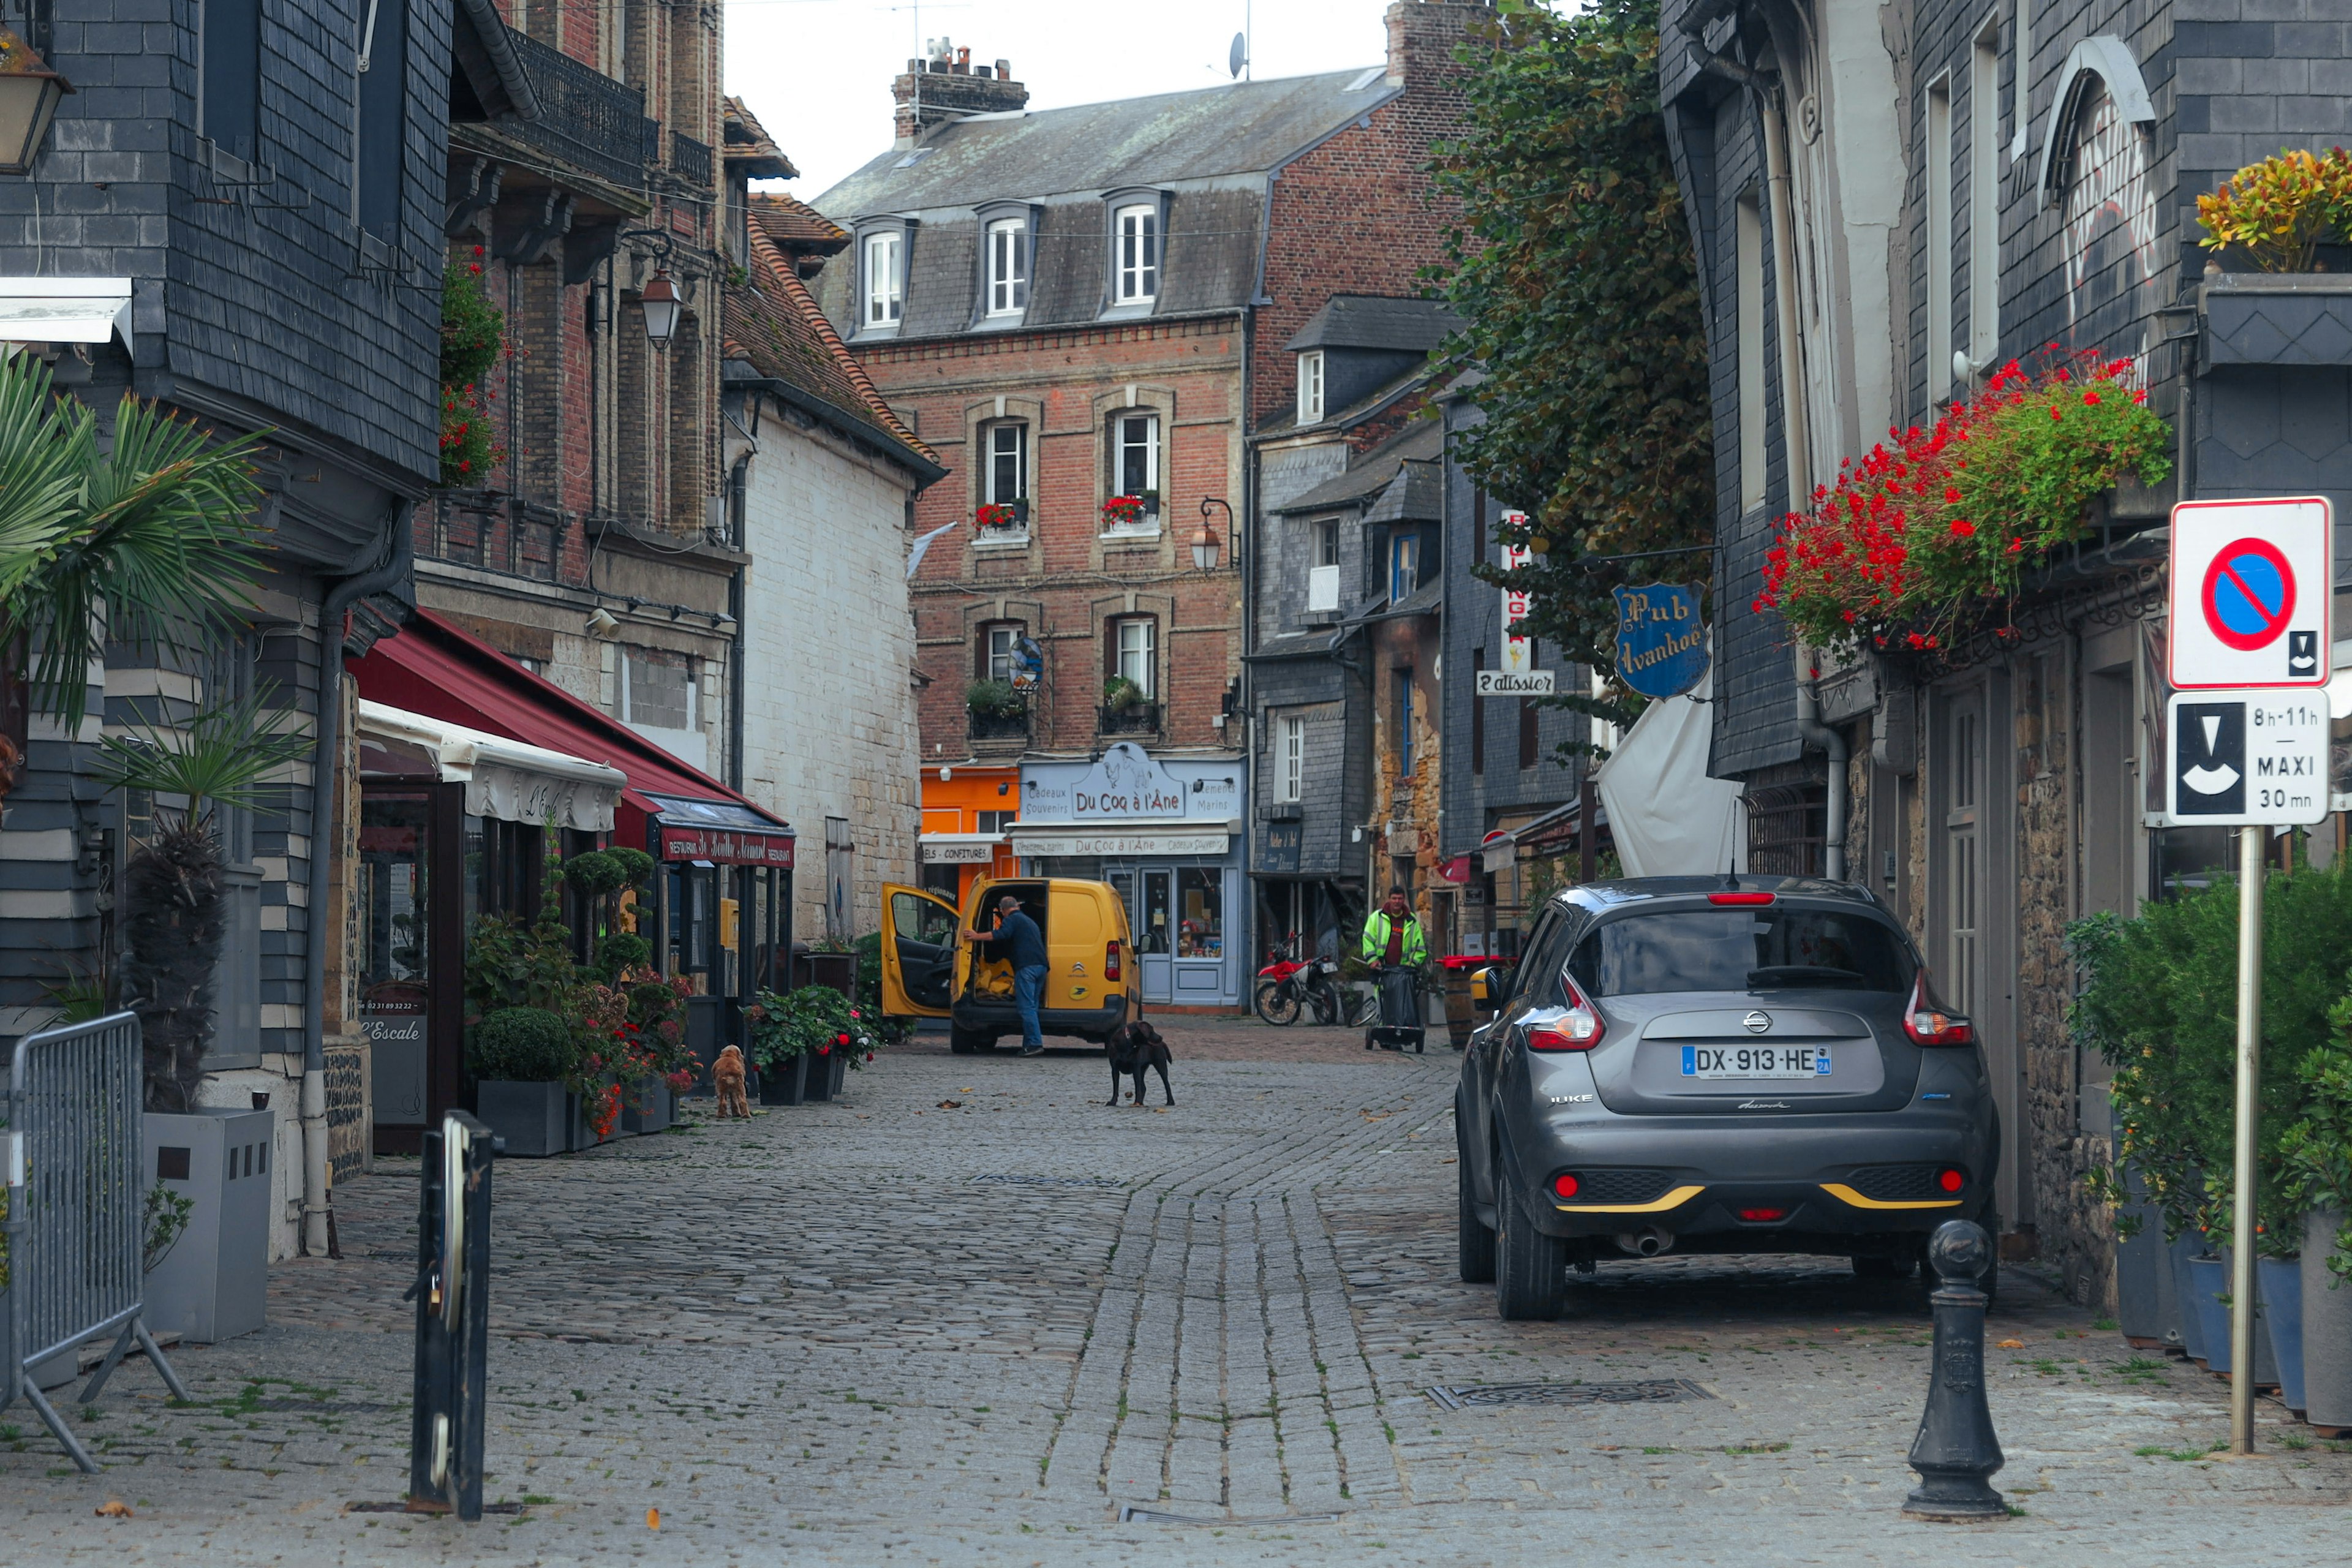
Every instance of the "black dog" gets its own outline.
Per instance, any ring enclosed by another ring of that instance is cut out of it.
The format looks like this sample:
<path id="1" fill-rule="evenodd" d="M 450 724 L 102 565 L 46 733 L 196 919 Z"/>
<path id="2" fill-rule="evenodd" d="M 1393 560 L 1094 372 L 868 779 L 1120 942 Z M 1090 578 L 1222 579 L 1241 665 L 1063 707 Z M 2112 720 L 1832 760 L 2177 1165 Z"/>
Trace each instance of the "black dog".
<path id="1" fill-rule="evenodd" d="M 1150 1024 L 1139 1019 L 1118 1028 L 1105 1043 L 1113 1075 L 1113 1094 L 1108 1105 L 1119 1105 L 1121 1079 L 1131 1074 L 1133 1080 L 1133 1104 L 1141 1105 L 1144 1101 L 1146 1071 L 1156 1068 L 1161 1080 L 1167 1105 L 1174 1105 L 1168 1069 L 1171 1055 L 1163 1038 Z"/>

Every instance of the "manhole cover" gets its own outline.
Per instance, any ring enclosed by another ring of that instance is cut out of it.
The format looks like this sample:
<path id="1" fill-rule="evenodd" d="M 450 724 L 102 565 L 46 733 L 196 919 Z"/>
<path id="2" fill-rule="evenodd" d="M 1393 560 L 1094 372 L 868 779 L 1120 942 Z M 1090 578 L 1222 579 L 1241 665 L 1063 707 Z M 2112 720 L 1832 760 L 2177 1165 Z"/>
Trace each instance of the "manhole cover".
<path id="1" fill-rule="evenodd" d="M 1433 1385 L 1423 1392 L 1442 1407 L 1450 1410 L 1521 1405 L 1569 1405 L 1659 1403 L 1715 1398 L 1705 1387 L 1687 1379 L 1567 1384 L 1527 1383 L 1484 1385 Z"/>

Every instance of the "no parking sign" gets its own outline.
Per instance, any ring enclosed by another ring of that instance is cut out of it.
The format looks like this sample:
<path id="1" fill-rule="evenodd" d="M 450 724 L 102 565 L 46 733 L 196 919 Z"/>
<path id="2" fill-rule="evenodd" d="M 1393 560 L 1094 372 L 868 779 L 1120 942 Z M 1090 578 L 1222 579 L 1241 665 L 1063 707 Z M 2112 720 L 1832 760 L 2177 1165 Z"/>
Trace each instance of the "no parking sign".
<path id="1" fill-rule="evenodd" d="M 2172 510 L 2168 592 L 2169 679 L 2178 690 L 2324 686 L 2331 676 L 2332 515 L 2324 497 L 2182 502 Z"/>

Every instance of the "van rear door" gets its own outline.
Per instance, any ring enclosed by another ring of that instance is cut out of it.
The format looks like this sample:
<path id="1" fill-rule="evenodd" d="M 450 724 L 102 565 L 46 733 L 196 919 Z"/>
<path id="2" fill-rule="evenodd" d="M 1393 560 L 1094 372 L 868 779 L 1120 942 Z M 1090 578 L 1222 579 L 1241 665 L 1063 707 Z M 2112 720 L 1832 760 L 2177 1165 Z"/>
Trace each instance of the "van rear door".
<path id="1" fill-rule="evenodd" d="M 959 957 L 958 931 L 961 924 L 957 910 L 942 899 L 913 888 L 886 883 L 883 888 L 883 928 L 880 946 L 883 1010 L 887 1016 L 948 1017 Z"/>

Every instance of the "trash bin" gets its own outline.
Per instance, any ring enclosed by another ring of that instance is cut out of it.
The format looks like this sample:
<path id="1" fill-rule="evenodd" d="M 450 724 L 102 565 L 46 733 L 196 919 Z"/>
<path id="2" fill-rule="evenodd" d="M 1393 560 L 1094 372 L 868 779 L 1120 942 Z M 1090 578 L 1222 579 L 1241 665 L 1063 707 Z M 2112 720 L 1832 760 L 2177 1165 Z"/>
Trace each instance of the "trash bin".
<path id="1" fill-rule="evenodd" d="M 1377 981 L 1381 1022 L 1365 1032 L 1365 1048 L 1382 1047 L 1400 1050 L 1409 1046 L 1417 1051 L 1423 1049 L 1426 1033 L 1423 1023 L 1418 971 L 1408 966 L 1382 969 Z"/>

